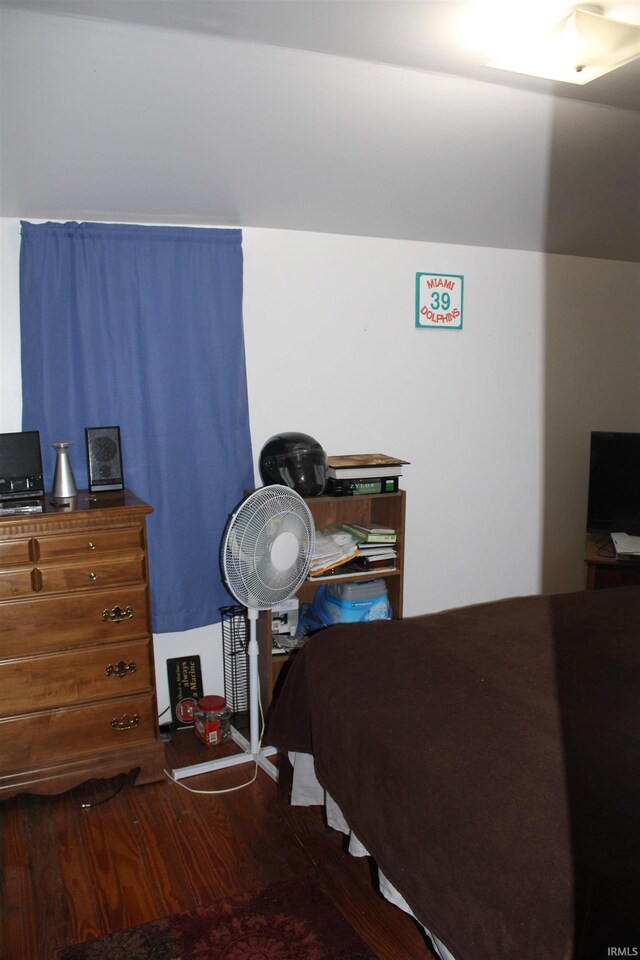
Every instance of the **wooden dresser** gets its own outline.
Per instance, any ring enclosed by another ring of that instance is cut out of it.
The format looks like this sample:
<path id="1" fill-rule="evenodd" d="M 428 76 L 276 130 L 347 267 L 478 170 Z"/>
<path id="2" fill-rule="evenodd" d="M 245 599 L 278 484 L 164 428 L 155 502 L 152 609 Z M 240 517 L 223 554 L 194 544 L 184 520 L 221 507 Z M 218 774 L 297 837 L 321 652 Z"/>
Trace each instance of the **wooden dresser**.
<path id="1" fill-rule="evenodd" d="M 163 778 L 164 750 L 158 736 L 146 541 L 146 516 L 154 509 L 128 491 L 94 494 L 81 490 L 72 509 L 54 507 L 46 496 L 42 514 L 0 516 L 0 799 L 22 792 L 54 794 L 92 778 L 109 777 L 139 768 L 137 784 Z"/>

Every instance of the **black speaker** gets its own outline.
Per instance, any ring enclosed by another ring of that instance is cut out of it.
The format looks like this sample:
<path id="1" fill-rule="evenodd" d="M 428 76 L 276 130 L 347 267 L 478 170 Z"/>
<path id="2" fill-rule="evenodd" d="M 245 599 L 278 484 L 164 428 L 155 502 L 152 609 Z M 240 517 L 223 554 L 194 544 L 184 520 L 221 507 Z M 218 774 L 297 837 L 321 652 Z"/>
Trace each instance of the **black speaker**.
<path id="1" fill-rule="evenodd" d="M 119 426 L 85 428 L 89 487 L 91 492 L 124 490 L 120 434 Z"/>

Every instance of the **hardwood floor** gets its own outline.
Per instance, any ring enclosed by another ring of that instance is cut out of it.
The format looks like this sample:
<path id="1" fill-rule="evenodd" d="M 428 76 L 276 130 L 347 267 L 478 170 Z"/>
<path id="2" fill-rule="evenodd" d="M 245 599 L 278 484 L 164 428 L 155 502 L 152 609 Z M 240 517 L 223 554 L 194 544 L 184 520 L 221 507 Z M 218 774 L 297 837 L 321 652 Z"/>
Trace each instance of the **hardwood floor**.
<path id="1" fill-rule="evenodd" d="M 342 835 L 326 832 L 319 808 L 295 808 L 278 801 L 276 784 L 261 770 L 256 781 L 245 789 L 215 796 L 191 793 L 169 780 L 136 788 L 128 780 L 92 781 L 57 797 L 19 796 L 0 804 L 0 956 L 9 960 L 51 960 L 55 949 L 175 912 L 187 910 L 229 894 L 251 890 L 265 883 L 314 871 L 323 889 L 381 960 L 430 960 L 433 956 L 417 923 L 377 894 L 369 862 L 344 852 Z M 175 733 L 167 745 L 168 769 L 210 759 L 212 749 L 198 743 L 191 730 Z M 252 774 L 252 765 L 243 765 L 180 781 L 192 789 L 221 789 L 243 782 Z M 236 749 L 225 745 L 215 750 Z"/>

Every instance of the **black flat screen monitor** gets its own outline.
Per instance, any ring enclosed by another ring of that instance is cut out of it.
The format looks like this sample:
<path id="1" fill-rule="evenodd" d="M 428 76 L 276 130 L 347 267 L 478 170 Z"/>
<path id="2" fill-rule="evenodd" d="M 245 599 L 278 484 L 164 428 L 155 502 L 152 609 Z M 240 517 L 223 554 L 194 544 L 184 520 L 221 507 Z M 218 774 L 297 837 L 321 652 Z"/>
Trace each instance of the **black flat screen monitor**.
<path id="1" fill-rule="evenodd" d="M 587 533 L 599 533 L 624 532 L 631 535 L 640 535 L 640 433 L 610 432 L 591 432 L 587 526 Z"/>

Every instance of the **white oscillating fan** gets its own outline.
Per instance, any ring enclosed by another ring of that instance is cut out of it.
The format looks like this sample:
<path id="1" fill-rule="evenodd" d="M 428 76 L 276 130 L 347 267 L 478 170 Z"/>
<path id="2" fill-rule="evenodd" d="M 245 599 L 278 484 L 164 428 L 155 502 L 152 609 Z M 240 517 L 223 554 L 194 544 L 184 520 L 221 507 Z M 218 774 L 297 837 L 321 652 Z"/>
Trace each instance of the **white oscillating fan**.
<path id="1" fill-rule="evenodd" d="M 173 778 L 178 779 L 253 760 L 274 779 L 278 778 L 278 768 L 265 757 L 277 753 L 274 747 L 261 748 L 259 724 L 258 648 L 256 629 L 259 611 L 270 609 L 295 594 L 308 573 L 314 547 L 315 529 L 312 515 L 301 496 L 290 487 L 274 484 L 256 490 L 242 503 L 229 520 L 221 543 L 221 566 L 228 589 L 241 605 L 247 608 L 250 630 L 248 649 L 249 681 L 250 742 L 232 726 L 232 738 L 242 749 L 243 753 L 171 771 Z"/>

